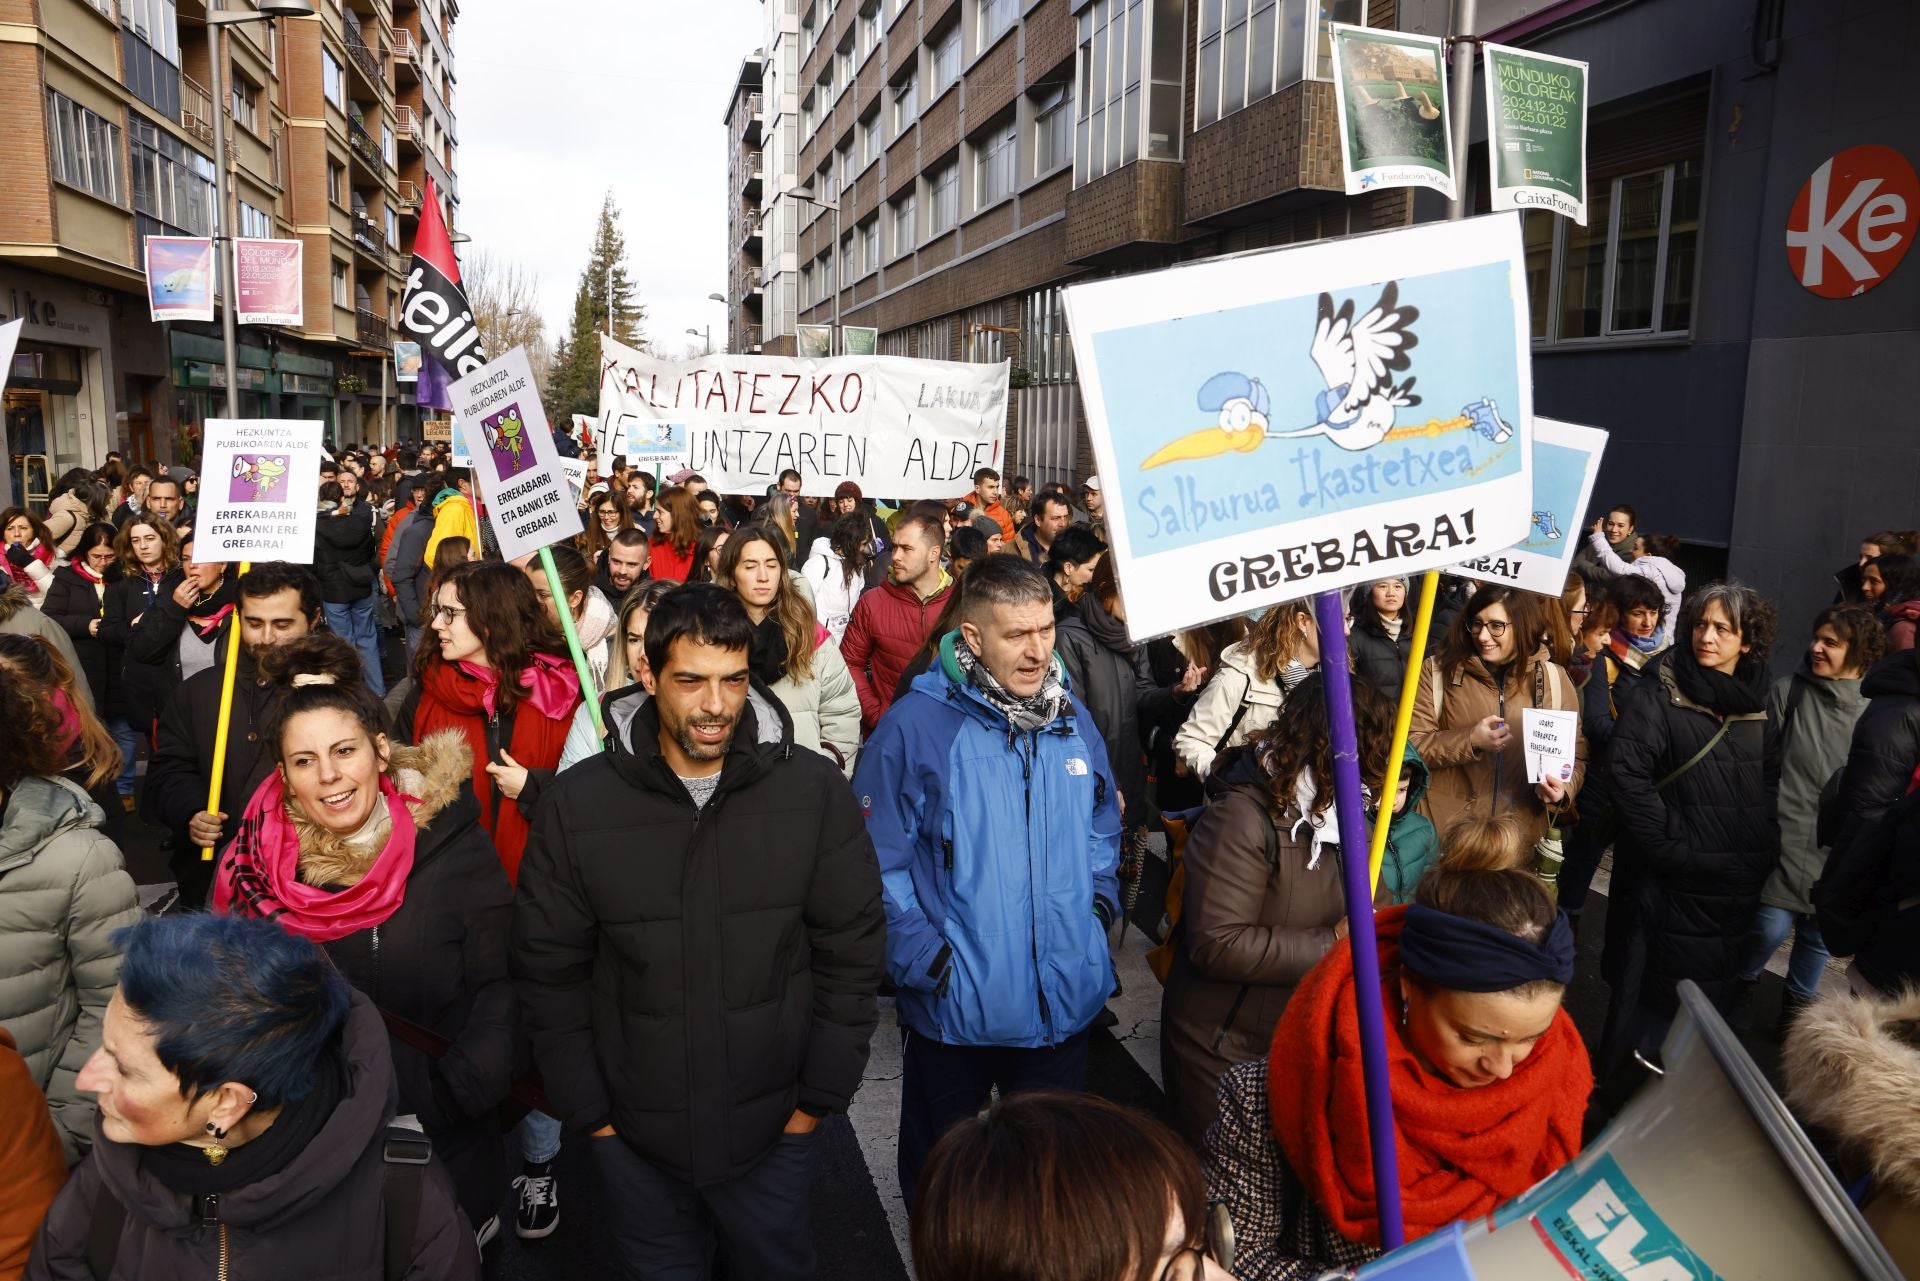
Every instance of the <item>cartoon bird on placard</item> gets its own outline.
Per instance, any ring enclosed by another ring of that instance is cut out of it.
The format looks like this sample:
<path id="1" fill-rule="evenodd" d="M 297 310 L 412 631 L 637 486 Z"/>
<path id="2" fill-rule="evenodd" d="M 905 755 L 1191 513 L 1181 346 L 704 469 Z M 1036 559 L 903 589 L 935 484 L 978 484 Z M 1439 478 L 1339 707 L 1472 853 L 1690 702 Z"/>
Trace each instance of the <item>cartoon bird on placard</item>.
<path id="1" fill-rule="evenodd" d="M 1148 469 L 1171 462 L 1197 460 L 1234 452 L 1251 452 L 1264 440 L 1323 435 L 1343 449 L 1358 451 L 1378 445 L 1395 426 L 1396 409 L 1421 404 L 1421 397 L 1412 392 L 1415 378 L 1396 385 L 1392 376 L 1410 367 L 1409 350 L 1419 341 L 1410 327 L 1420 314 L 1416 307 L 1399 305 L 1396 281 L 1386 283 L 1376 304 L 1356 319 L 1353 299 L 1347 299 L 1336 309 L 1329 293 L 1319 295 L 1317 321 L 1308 351 L 1326 387 L 1316 398 L 1316 420 L 1311 426 L 1280 432 L 1271 430 L 1268 394 L 1258 380 L 1239 373 L 1219 373 L 1208 379 L 1199 391 L 1199 408 L 1220 414 L 1218 423 L 1171 442 L 1148 457 L 1141 467 Z"/>

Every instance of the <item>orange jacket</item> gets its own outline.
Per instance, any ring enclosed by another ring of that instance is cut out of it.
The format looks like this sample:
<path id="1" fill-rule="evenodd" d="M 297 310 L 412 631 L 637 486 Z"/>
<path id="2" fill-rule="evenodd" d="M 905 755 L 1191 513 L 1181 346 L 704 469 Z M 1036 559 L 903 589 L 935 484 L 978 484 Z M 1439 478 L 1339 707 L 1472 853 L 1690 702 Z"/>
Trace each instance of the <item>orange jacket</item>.
<path id="1" fill-rule="evenodd" d="M 52 1121 L 47 1102 L 6 1029 L 0 1027 L 0 1170 L 6 1171 L 7 1195 L 0 1198 L 0 1281 L 16 1281 L 23 1274 L 44 1216 L 68 1177 L 60 1140 Z"/>

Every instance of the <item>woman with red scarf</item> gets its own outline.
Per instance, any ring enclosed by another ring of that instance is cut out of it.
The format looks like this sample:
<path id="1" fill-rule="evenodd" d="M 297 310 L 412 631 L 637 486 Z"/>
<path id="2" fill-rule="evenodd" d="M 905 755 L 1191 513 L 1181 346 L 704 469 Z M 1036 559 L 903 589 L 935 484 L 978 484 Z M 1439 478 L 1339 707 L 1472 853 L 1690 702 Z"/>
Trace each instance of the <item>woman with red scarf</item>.
<path id="1" fill-rule="evenodd" d="M 397 737 L 415 744 L 440 731 L 457 730 L 472 751 L 472 786 L 480 803 L 482 825 L 491 835 L 510 882 L 515 881 L 528 833 L 528 819 L 541 789 L 557 767 L 572 717 L 583 696 L 561 632 L 541 605 L 525 573 L 497 560 L 459 564 L 441 582 L 429 607 L 428 625 L 436 643 L 422 643 L 414 664 L 414 686 L 394 722 Z"/>
<path id="2" fill-rule="evenodd" d="M 1578 1156 L 1592 1076 L 1585 1046 L 1561 1003 L 1574 969 L 1573 931 L 1531 872 L 1494 866 L 1492 845 L 1480 856 L 1451 853 L 1423 879 L 1411 905 L 1382 910 L 1376 920 L 1406 1238 L 1410 1242 L 1462 1220 L 1484 1216 Z M 1297 989 L 1276 1030 L 1269 1058 L 1233 1069 L 1221 1079 L 1220 1116 L 1205 1145 L 1209 1198 L 1226 1202 L 1236 1227 L 1235 1273 L 1244 1281 L 1305 1281 L 1326 1270 L 1362 1264 L 1380 1253 L 1351 952 L 1345 945 L 1329 952 Z"/>
<path id="3" fill-rule="evenodd" d="M 11 507 L 0 513 L 0 566 L 11 583 L 27 591 L 33 604 L 40 605 L 52 580 L 56 557 L 55 543 L 47 527 L 37 515 L 22 507 Z"/>
<path id="4" fill-rule="evenodd" d="M 260 676 L 275 691 L 260 725 L 261 742 L 278 763 L 248 803 L 215 877 L 211 901 L 217 914 L 266 917 L 323 947 L 342 975 L 373 1002 L 386 1022 L 402 1112 L 417 1114 L 484 1245 L 500 1205 L 505 1175 L 497 1111 L 513 1083 L 518 1010 L 508 968 L 512 891 L 483 829 L 470 783 L 470 750 L 458 730 L 429 734 L 415 747 L 395 745 L 385 733 L 386 709 L 364 681 L 360 655 L 343 637 L 319 634 L 268 649 L 259 657 Z"/>
<path id="5" fill-rule="evenodd" d="M 701 532 L 698 510 L 693 497 L 685 487 L 676 485 L 668 488 L 660 496 L 655 508 L 653 532 L 650 541 L 650 573 L 653 578 L 685 583 L 695 578 L 695 546 Z"/>

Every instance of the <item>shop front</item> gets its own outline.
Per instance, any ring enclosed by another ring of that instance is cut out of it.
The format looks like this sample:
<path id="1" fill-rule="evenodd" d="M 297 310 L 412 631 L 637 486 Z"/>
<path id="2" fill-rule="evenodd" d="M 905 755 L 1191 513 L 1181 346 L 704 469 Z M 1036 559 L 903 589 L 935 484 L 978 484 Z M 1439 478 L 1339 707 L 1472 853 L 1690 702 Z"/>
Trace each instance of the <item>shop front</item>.
<path id="1" fill-rule="evenodd" d="M 23 320 L 21 336 L 8 370 L 4 394 L 4 446 L 13 495 L 41 503 L 60 474 L 73 467 L 99 467 L 108 451 L 123 446 L 115 431 L 114 383 L 110 340 L 111 294 L 83 283 L 0 265 L 0 323 Z"/>

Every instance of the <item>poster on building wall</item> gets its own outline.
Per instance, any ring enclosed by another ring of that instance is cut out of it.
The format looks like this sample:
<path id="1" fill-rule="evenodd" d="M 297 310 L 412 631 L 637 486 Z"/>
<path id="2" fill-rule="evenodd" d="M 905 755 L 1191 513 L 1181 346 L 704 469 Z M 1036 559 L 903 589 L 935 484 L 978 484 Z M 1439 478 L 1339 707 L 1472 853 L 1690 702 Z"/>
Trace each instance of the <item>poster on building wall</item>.
<path id="1" fill-rule="evenodd" d="M 177 320 L 211 321 L 214 317 L 214 257 L 213 240 L 204 238 L 150 236 L 145 237 L 145 262 L 151 317 L 154 321 Z"/>
<path id="2" fill-rule="evenodd" d="M 236 323 L 244 325 L 278 325 L 299 326 L 304 323 L 302 265 L 302 241 L 236 238 L 233 243 L 235 292 L 237 300 Z"/>
<path id="3" fill-rule="evenodd" d="M 1525 539 L 1532 489 L 1530 352 L 1523 249 L 1517 214 L 1454 221 L 1075 285 L 1063 294 L 1130 632 L 1138 640 L 1394 574 L 1446 567 Z"/>
<path id="4" fill-rule="evenodd" d="M 1573 559 L 1585 533 L 1583 521 L 1607 442 L 1606 431 L 1536 416 L 1532 448 L 1533 490 L 1527 513 L 1530 520 L 1524 538 L 1511 547 L 1461 564 L 1452 571 L 1462 576 L 1556 597 L 1562 592 Z"/>
<path id="5" fill-rule="evenodd" d="M 402 384 L 417 383 L 422 365 L 422 348 L 420 343 L 409 341 L 395 341 L 393 345 L 393 356 L 397 382 Z"/>
<path id="6" fill-rule="evenodd" d="M 510 561 L 584 532 L 574 493 L 558 453 L 524 348 L 516 347 L 451 385 L 458 434 L 476 448 L 470 465 L 503 559 Z"/>
<path id="7" fill-rule="evenodd" d="M 1491 207 L 1496 211 L 1512 209 L 1546 209 L 1586 226 L 1586 151 L 1587 63 L 1484 43 Z"/>
<path id="8" fill-rule="evenodd" d="M 1345 169 L 1345 192 L 1352 194 L 1397 187 L 1430 187 L 1452 200 L 1456 193 L 1444 43 L 1436 37 L 1331 23 L 1337 119 Z"/>
<path id="9" fill-rule="evenodd" d="M 1002 465 L 1010 366 L 863 356 L 814 359 L 722 354 L 686 361 L 661 360 L 602 336 L 601 430 L 616 433 L 616 451 L 644 460 L 647 437 L 678 427 L 685 450 L 674 458 L 724 492 L 763 493 L 787 468 L 800 472 L 805 496 L 830 496 L 841 482 L 852 480 L 869 496 L 903 501 L 947 497 L 966 489 L 978 467 Z"/>
<path id="10" fill-rule="evenodd" d="M 321 461 L 326 457 L 325 424 L 316 421 L 208 419 L 204 425 L 200 491 L 195 522 L 195 558 L 197 563 L 281 560 L 305 565 L 313 562 Z"/>
<path id="11" fill-rule="evenodd" d="M 833 327 L 828 325 L 797 324 L 796 329 L 796 352 L 801 358 L 822 359 L 830 357 L 833 353 Z"/>
<path id="12" fill-rule="evenodd" d="M 878 354 L 877 349 L 878 329 L 873 327 L 853 326 L 843 326 L 841 330 L 842 355 L 863 355 L 870 356 Z"/>

